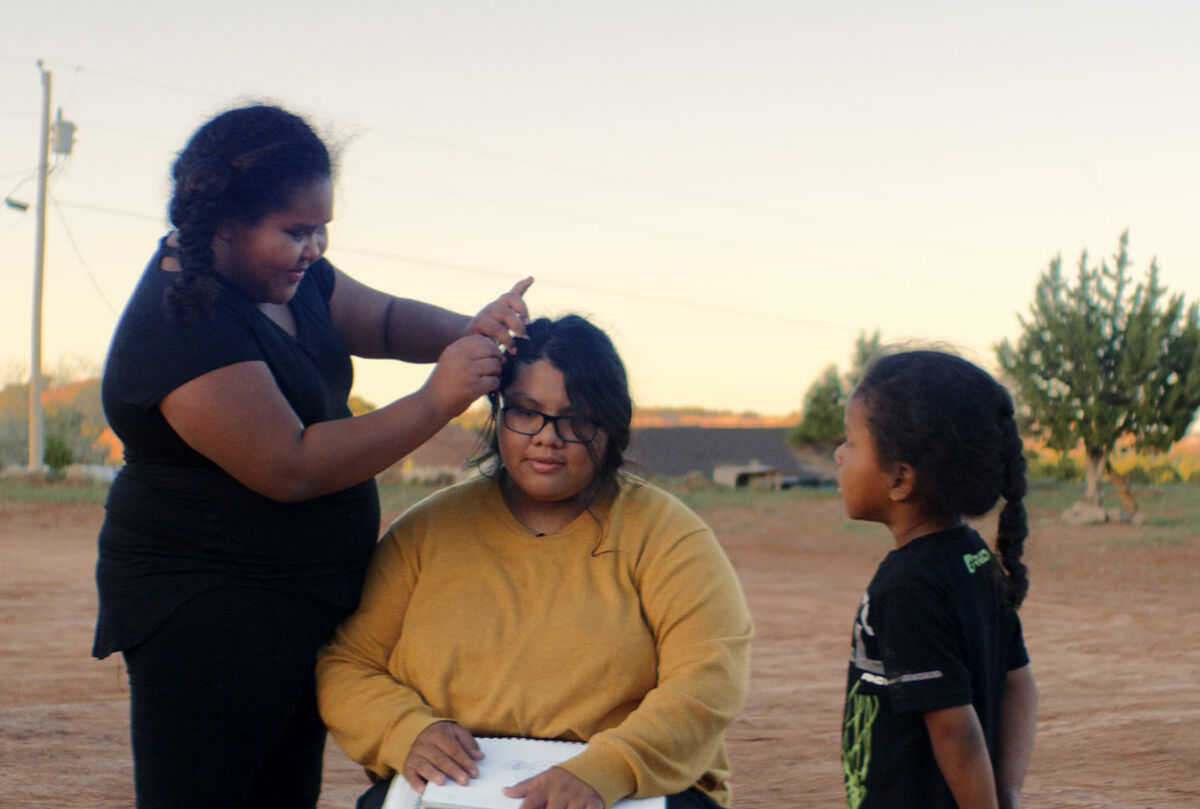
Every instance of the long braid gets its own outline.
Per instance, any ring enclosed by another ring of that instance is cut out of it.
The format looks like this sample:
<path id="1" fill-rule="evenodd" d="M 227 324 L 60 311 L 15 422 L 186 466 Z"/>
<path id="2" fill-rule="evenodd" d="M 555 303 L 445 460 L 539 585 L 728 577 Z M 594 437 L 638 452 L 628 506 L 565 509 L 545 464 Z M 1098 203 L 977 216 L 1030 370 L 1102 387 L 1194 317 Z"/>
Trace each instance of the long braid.
<path id="1" fill-rule="evenodd" d="M 232 169 L 214 154 L 197 154 L 190 149 L 179 158 L 172 170 L 177 189 L 170 206 L 170 219 L 178 232 L 180 271 L 167 291 L 165 302 L 171 316 L 184 321 L 203 319 L 209 315 L 218 288 L 212 273 L 213 262 L 212 241 L 217 228 L 226 216 L 229 206 L 226 198 Z"/>
<path id="2" fill-rule="evenodd" d="M 1025 461 L 1010 394 L 984 370 L 959 357 L 939 351 L 917 350 L 884 355 L 871 363 L 852 395 L 867 404 L 868 423 L 879 459 L 886 464 L 902 461 L 917 469 L 917 496 L 928 513 L 954 518 L 981 516 L 991 510 L 1002 496 L 1006 502 L 1000 513 L 996 546 L 996 576 L 1004 582 L 1005 600 L 1015 608 L 1023 602 L 1029 586 L 1027 568 L 1021 561 L 1028 532 L 1027 516 L 1023 501 L 1026 492 Z"/>
<path id="3" fill-rule="evenodd" d="M 1024 550 L 1024 542 L 1028 534 L 1027 514 L 1023 501 L 1027 488 L 1025 473 L 1026 464 L 1022 445 L 1013 416 L 1011 400 L 1006 391 L 1000 390 L 1003 403 L 1000 414 L 1004 450 L 1004 474 L 1001 493 L 1006 502 L 999 515 L 996 548 L 1005 571 L 1006 599 L 1009 605 L 1015 609 L 1021 605 L 1029 589 L 1028 569 L 1021 560 Z"/>

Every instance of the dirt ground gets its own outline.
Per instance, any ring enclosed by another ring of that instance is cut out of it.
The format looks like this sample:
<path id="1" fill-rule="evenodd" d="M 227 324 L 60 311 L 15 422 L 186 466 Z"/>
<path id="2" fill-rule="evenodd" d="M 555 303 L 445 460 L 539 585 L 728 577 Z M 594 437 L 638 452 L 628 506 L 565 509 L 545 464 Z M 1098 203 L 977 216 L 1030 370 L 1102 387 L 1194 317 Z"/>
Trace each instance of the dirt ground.
<path id="1" fill-rule="evenodd" d="M 1038 742 L 1025 790 L 1024 806 L 1179 809 L 1200 806 L 1200 594 L 1200 539 L 1156 543 L 1144 527 L 1064 528 L 1050 514 L 1035 514 L 1028 552 L 1033 587 L 1022 617 L 1041 692 Z M 739 809 L 842 805 L 838 736 L 850 625 L 862 589 L 891 541 L 881 528 L 846 523 L 837 499 L 784 494 L 773 500 L 755 499 L 753 508 L 726 504 L 700 510 L 721 537 L 742 579 L 758 626 L 749 704 L 729 734 Z M 100 507 L 0 501 L 0 807 L 131 807 L 132 771 L 128 745 L 127 684 L 119 655 L 99 662 L 88 657 L 96 605 L 92 575 Z M 350 807 L 365 785 L 361 771 L 330 743 L 322 807 Z"/>

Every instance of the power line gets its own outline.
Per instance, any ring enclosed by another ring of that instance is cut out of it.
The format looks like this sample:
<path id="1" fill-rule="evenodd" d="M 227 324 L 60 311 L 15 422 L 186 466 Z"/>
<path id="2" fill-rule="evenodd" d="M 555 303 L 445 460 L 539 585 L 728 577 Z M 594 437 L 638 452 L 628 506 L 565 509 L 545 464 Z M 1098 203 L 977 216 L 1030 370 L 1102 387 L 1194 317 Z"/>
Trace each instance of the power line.
<path id="1" fill-rule="evenodd" d="M 66 201 L 57 203 L 63 207 L 105 213 L 113 215 L 139 219 L 153 221 L 161 225 L 166 224 L 165 218 L 160 216 L 153 216 L 139 212 L 117 209 L 109 207 L 90 204 Z"/>
<path id="2" fill-rule="evenodd" d="M 689 189 L 653 183 L 581 168 L 548 163 L 533 159 L 514 156 L 412 134 L 382 129 L 374 131 L 380 134 L 510 164 L 531 167 L 550 172 L 571 175 L 703 202 L 728 208 L 785 219 L 791 222 L 808 218 L 787 209 L 756 203 L 720 197 Z M 898 234 L 875 230 L 876 234 L 892 239 L 904 238 L 950 249 L 1014 261 L 1017 257 L 1003 254 L 989 248 L 956 244 L 936 239 L 915 238 L 907 234 Z M 857 224 L 851 226 L 834 223 L 834 227 L 858 233 L 868 230 Z"/>
<path id="3" fill-rule="evenodd" d="M 62 211 L 53 195 L 49 195 L 52 203 L 74 251 L 83 269 L 96 291 L 115 317 L 118 313 L 117 309 L 104 292 L 83 255 Z"/>
<path id="4" fill-rule="evenodd" d="M 374 133 L 505 163 L 536 168 L 545 171 L 573 176 L 700 201 L 705 203 L 783 219 L 793 222 L 807 218 L 792 211 L 768 205 L 720 197 L 689 189 L 649 182 L 588 169 L 546 162 L 530 158 L 521 157 L 420 135 L 386 129 L 374 129 Z M 227 99 L 227 96 L 114 72 L 76 65 L 64 65 L 75 69 L 77 79 L 79 71 L 84 70 L 98 76 L 209 99 Z M 898 234 L 875 230 L 876 234 L 892 239 L 903 238 L 942 248 L 1006 260 L 1020 260 L 1015 256 L 1006 255 L 987 247 L 957 244 L 937 239 L 916 238 L 909 234 Z M 834 223 L 834 227 L 861 233 L 865 230 L 862 225 L 841 225 Z M 118 128 L 101 125 L 92 125 L 120 132 Z M 145 137 L 149 137 L 142 133 L 126 133 Z M 821 223 L 818 227 L 828 227 L 830 223 Z M 979 293 L 985 290 L 970 289 Z"/>
<path id="5" fill-rule="evenodd" d="M 622 290 L 611 289 L 539 276 L 539 284 L 547 285 L 604 295 L 716 313 L 770 320 L 797 325 L 810 326 L 847 331 L 857 331 L 858 327 L 826 321 L 800 318 L 781 314 L 728 307 Z M 452 262 L 436 259 L 406 255 L 346 246 L 339 243 L 336 252 L 419 266 L 439 268 L 488 277 L 510 280 L 515 274 L 511 271 Z M 164 220 L 160 217 L 102 206 L 53 200 L 56 207 L 69 207 L 152 221 L 162 224 Z"/>
<path id="6" fill-rule="evenodd" d="M 225 96 L 208 92 L 152 80 L 141 77 L 128 75 L 115 72 L 88 67 L 81 65 L 62 63 L 67 67 L 73 68 L 76 72 L 77 79 L 79 71 L 86 71 L 92 74 L 129 83 L 142 85 L 184 94 L 211 99 L 216 98 L 225 98 Z"/>
<path id="7" fill-rule="evenodd" d="M 776 313 L 750 310 L 635 292 L 627 290 L 619 290 L 544 277 L 539 274 L 537 284 L 558 287 L 592 293 L 702 311 L 780 322 L 789 324 L 855 332 L 860 328 L 841 323 L 802 318 Z M 510 271 L 404 255 L 346 247 L 339 245 L 337 251 L 407 264 L 451 270 L 489 277 L 511 280 L 515 274 Z"/>
<path id="8" fill-rule="evenodd" d="M 856 267 L 842 266 L 824 260 L 730 240 L 678 232 L 611 217 L 600 216 L 545 206 L 511 201 L 452 190 L 400 181 L 390 178 L 357 174 L 349 175 L 370 182 L 378 182 L 394 188 L 393 183 L 402 188 L 453 196 L 511 209 L 528 211 L 542 215 L 555 216 L 612 227 L 635 231 L 662 238 L 695 243 L 699 242 L 728 248 L 743 252 L 772 256 L 810 264 L 818 264 L 824 269 L 860 270 Z"/>
<path id="9" fill-rule="evenodd" d="M 542 215 L 555 216 L 633 231 L 686 243 L 715 245 L 744 253 L 768 256 L 809 266 L 825 272 L 839 272 L 886 277 L 891 274 L 886 268 L 868 269 L 823 258 L 802 255 L 789 251 L 709 236 L 677 232 L 610 217 L 600 216 L 544 206 L 509 201 L 446 189 L 400 181 L 390 178 L 355 173 L 349 176 L 369 182 L 376 182 L 387 186 L 448 195 L 511 209 L 529 211 Z M 977 294 L 993 294 L 995 289 L 973 284 L 914 276 L 913 280 L 942 288 L 950 287 Z"/>
<path id="10" fill-rule="evenodd" d="M 9 232 L 15 229 L 20 225 L 24 224 L 24 218 L 18 218 L 13 221 L 10 225 L 0 230 L 0 236 L 6 235 Z"/>
<path id="11" fill-rule="evenodd" d="M 21 176 L 26 180 L 36 175 L 37 169 L 35 166 L 27 169 L 6 174 L 0 176 L 0 180 L 10 179 L 9 178 Z"/>

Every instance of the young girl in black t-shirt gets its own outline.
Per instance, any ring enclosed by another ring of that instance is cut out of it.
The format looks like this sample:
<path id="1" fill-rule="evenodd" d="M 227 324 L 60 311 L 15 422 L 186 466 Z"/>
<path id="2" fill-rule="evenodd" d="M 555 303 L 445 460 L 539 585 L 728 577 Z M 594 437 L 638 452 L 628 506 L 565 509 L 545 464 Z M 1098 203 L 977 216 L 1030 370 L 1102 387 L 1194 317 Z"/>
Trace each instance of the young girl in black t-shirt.
<path id="1" fill-rule="evenodd" d="M 848 517 L 886 524 L 897 544 L 882 562 L 863 596 L 854 624 L 842 737 L 842 756 L 848 807 L 1015 809 L 1033 745 L 1037 693 L 1016 611 L 1029 588 L 1026 568 L 1021 559 L 1026 534 L 1024 458 L 1009 393 L 981 369 L 955 355 L 934 351 L 910 351 L 883 356 L 870 365 L 848 402 L 845 418 L 846 440 L 836 451 L 839 489 Z M 1006 502 L 1000 514 L 995 554 L 961 518 L 986 514 L 1002 495 Z"/>

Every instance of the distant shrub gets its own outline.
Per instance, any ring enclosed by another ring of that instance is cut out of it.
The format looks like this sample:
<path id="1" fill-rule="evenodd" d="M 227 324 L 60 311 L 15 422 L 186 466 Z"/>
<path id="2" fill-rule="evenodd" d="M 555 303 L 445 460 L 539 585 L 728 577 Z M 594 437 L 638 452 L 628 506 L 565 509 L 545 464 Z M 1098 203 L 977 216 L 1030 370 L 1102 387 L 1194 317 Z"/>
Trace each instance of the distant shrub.
<path id="1" fill-rule="evenodd" d="M 1129 483 L 1135 485 L 1149 485 L 1163 483 L 1178 482 L 1184 478 L 1172 463 L 1165 461 L 1155 463 L 1147 462 L 1138 462 L 1121 472 Z"/>
<path id="2" fill-rule="evenodd" d="M 1082 466 L 1073 459 L 1065 455 L 1061 455 L 1052 460 L 1033 459 L 1028 462 L 1027 474 L 1030 478 L 1063 482 L 1078 482 L 1083 480 L 1084 474 Z"/>
<path id="3" fill-rule="evenodd" d="M 46 436 L 43 457 L 43 462 L 49 471 L 46 477 L 54 479 L 63 479 L 66 469 L 75 460 L 73 451 L 65 439 L 57 433 L 51 433 Z"/>

